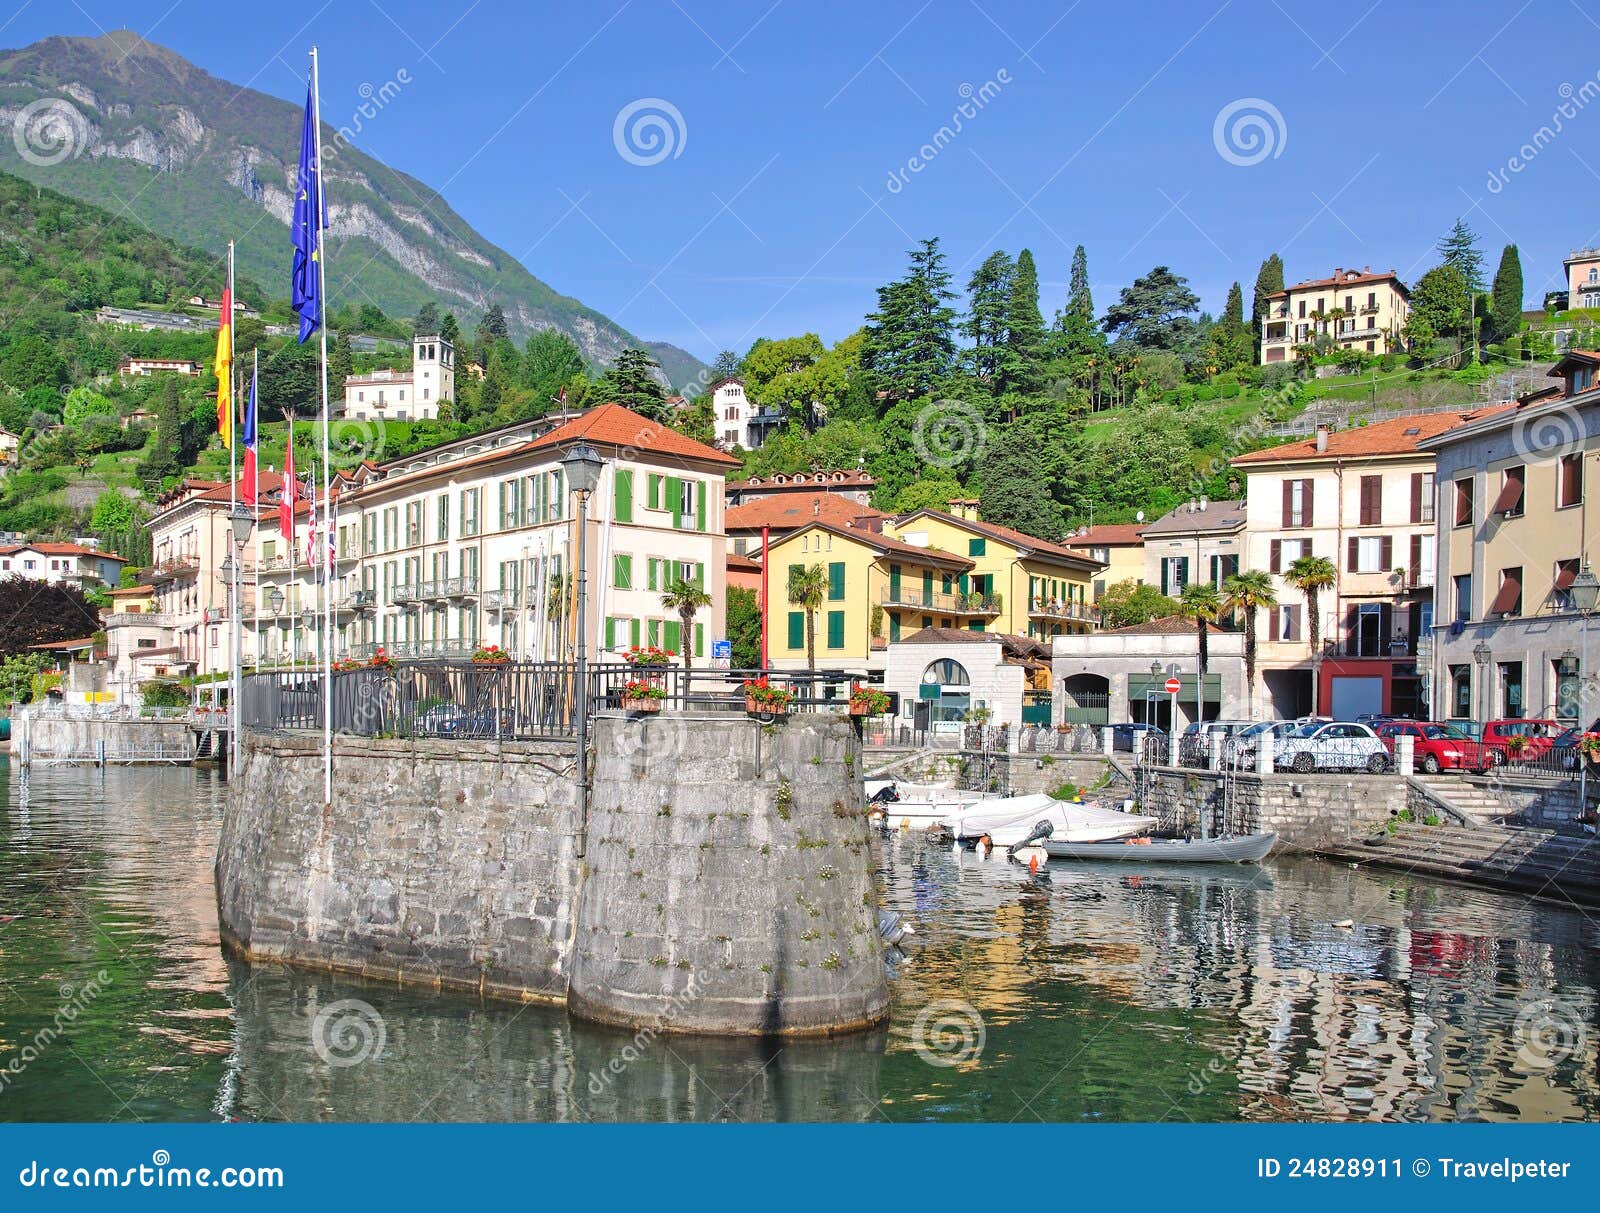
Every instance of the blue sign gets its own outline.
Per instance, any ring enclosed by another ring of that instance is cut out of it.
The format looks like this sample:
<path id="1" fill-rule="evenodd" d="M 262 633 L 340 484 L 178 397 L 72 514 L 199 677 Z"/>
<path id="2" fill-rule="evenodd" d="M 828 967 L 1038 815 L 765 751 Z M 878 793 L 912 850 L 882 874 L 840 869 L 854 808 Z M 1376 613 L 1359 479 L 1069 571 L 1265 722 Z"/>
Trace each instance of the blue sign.
<path id="1" fill-rule="evenodd" d="M 712 650 L 711 655 L 713 659 L 731 659 L 731 640 L 714 640 L 712 644 Z"/>

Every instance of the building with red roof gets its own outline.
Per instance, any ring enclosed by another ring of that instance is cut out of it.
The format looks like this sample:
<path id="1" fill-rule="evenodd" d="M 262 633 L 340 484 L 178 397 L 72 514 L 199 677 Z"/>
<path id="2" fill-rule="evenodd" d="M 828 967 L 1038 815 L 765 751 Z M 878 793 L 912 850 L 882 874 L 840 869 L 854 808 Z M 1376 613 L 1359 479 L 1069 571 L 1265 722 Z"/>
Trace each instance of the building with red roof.
<path id="1" fill-rule="evenodd" d="M 1401 337 L 1409 315 L 1409 291 L 1394 270 L 1375 272 L 1368 268 L 1358 270 L 1339 268 L 1329 277 L 1302 281 L 1267 296 L 1260 337 L 1260 363 L 1266 365 L 1296 361 L 1303 350 L 1317 345 L 1380 355 L 1402 348 Z"/>

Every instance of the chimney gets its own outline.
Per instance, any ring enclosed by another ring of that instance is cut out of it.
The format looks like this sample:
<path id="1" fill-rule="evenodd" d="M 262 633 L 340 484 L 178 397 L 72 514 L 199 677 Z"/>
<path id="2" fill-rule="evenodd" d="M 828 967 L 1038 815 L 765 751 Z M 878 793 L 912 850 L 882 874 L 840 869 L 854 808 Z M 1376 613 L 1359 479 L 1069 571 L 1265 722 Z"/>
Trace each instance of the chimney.
<path id="1" fill-rule="evenodd" d="M 813 517 L 820 517 L 820 498 L 813 498 Z"/>
<path id="2" fill-rule="evenodd" d="M 1315 436 L 1315 447 L 1317 454 L 1326 453 L 1328 447 L 1329 427 L 1325 424 L 1320 424 L 1316 427 Z"/>
<path id="3" fill-rule="evenodd" d="M 1202 496 L 1199 501 L 1199 508 L 1201 512 L 1205 512 L 1208 507 L 1209 502 L 1207 496 Z"/>

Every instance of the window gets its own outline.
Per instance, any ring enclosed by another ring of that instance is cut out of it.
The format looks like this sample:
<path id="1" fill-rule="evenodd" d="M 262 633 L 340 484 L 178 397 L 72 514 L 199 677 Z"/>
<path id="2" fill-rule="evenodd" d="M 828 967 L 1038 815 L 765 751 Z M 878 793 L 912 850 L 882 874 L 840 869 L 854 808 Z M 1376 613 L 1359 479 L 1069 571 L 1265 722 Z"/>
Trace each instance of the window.
<path id="1" fill-rule="evenodd" d="M 1301 641 L 1303 637 L 1301 631 L 1301 608 L 1299 604 L 1279 604 L 1272 608 L 1273 612 L 1269 620 L 1269 640 L 1292 641 Z"/>
<path id="2" fill-rule="evenodd" d="M 1187 557 L 1164 557 L 1161 566 L 1161 593 L 1175 598 L 1188 582 L 1189 561 Z"/>
<path id="3" fill-rule="evenodd" d="M 464 538 L 474 536 L 478 533 L 479 503 L 481 488 L 462 489 L 460 497 L 460 535 Z"/>
<path id="4" fill-rule="evenodd" d="M 980 557 L 986 555 L 986 539 L 982 537 L 969 538 L 968 545 L 969 550 L 968 555 L 972 557 Z"/>
<path id="5" fill-rule="evenodd" d="M 1472 621 L 1472 577 L 1466 574 L 1453 576 L 1454 606 L 1454 620 L 1463 623 Z"/>
<path id="6" fill-rule="evenodd" d="M 1388 655 L 1388 621 L 1390 610 L 1388 604 L 1372 603 L 1363 603 L 1357 606 L 1350 619 L 1350 634 L 1347 639 L 1348 646 L 1353 655 L 1369 657 Z"/>
<path id="7" fill-rule="evenodd" d="M 841 562 L 830 562 L 828 566 L 828 596 L 831 601 L 842 601 L 845 597 L 845 564 Z"/>
<path id="8" fill-rule="evenodd" d="M 1383 479 L 1381 475 L 1362 475 L 1359 484 L 1359 506 L 1360 526 L 1379 526 L 1382 521 L 1382 495 Z"/>
<path id="9" fill-rule="evenodd" d="M 1269 572 L 1281 573 L 1301 557 L 1311 554 L 1309 541 L 1302 539 L 1273 539 L 1270 543 Z M 1237 566 L 1237 558 L 1235 557 L 1235 569 Z"/>
<path id="10" fill-rule="evenodd" d="M 618 523 L 631 523 L 633 519 L 633 472 L 629 469 L 619 469 L 615 472 L 614 483 L 614 520 Z"/>
<path id="11" fill-rule="evenodd" d="M 1497 664 L 1501 689 L 1501 704 L 1502 716 L 1510 718 L 1521 718 L 1524 712 L 1523 666 L 1521 662 L 1507 662 Z"/>
<path id="12" fill-rule="evenodd" d="M 1359 573 L 1386 573 L 1392 569 L 1392 536 L 1350 536 L 1347 541 L 1347 571 Z"/>
<path id="13" fill-rule="evenodd" d="M 1295 479 L 1282 481 L 1282 525 L 1286 528 L 1297 528 L 1310 527 L 1313 523 L 1313 482 L 1309 479 Z"/>
<path id="14" fill-rule="evenodd" d="M 658 510 L 662 508 L 661 494 L 662 490 L 662 475 L 655 473 L 647 473 L 647 509 Z"/>
<path id="15" fill-rule="evenodd" d="M 1581 666 L 1572 666 L 1559 659 L 1552 663 L 1553 683 L 1556 689 L 1555 715 L 1561 719 L 1577 719 L 1581 705 L 1579 691 L 1582 671 Z"/>
<path id="16" fill-rule="evenodd" d="M 828 649 L 842 649 L 844 645 L 844 625 L 845 617 L 844 612 L 835 610 L 827 612 L 826 631 L 826 641 Z"/>
<path id="17" fill-rule="evenodd" d="M 1421 472 L 1410 475 L 1410 521 L 1414 524 L 1427 524 L 1434 522 L 1434 502 L 1435 480 L 1433 472 Z"/>
<path id="18" fill-rule="evenodd" d="M 1454 526 L 1472 526 L 1474 519 L 1474 503 L 1473 480 L 1469 477 L 1454 481 Z"/>
<path id="19" fill-rule="evenodd" d="M 1583 496 L 1583 452 L 1576 452 L 1563 455 L 1559 459 L 1557 483 L 1557 508 L 1566 508 L 1581 503 Z"/>
<path id="20" fill-rule="evenodd" d="M 613 559 L 613 587 L 619 589 L 632 589 L 632 556 L 627 554 L 614 554 Z"/>
<path id="21" fill-rule="evenodd" d="M 1220 589 L 1228 578 L 1239 573 L 1240 559 L 1237 554 L 1216 554 L 1209 557 L 1209 583 Z"/>
<path id="22" fill-rule="evenodd" d="M 1518 566 L 1501 569 L 1500 587 L 1489 609 L 1489 614 L 1520 615 L 1522 610 L 1522 568 Z"/>
<path id="23" fill-rule="evenodd" d="M 1552 590 L 1557 610 L 1573 610 L 1571 597 L 1569 590 L 1575 579 L 1579 570 L 1579 559 L 1577 557 L 1556 561 Z"/>
<path id="24" fill-rule="evenodd" d="M 1523 514 L 1525 469 L 1520 465 L 1506 467 L 1503 471 L 1501 489 L 1492 511 L 1509 517 Z"/>
<path id="25" fill-rule="evenodd" d="M 421 541 L 422 509 L 422 501 L 408 502 L 405 507 L 406 531 L 406 546 L 420 545 Z"/>

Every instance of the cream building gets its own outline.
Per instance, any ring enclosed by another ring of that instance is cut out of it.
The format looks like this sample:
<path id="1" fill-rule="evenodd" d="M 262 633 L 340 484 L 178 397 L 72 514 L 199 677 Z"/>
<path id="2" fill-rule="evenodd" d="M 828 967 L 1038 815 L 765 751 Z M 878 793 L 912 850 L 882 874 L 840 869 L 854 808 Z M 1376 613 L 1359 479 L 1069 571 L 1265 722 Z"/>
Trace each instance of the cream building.
<path id="1" fill-rule="evenodd" d="M 1600 636 L 1576 608 L 1570 588 L 1586 567 L 1592 574 L 1600 553 L 1587 512 L 1587 485 L 1597 473 L 1600 439 L 1600 351 L 1571 351 L 1550 372 L 1562 381 L 1563 395 L 1487 410 L 1469 423 L 1426 441 L 1425 448 L 1438 459 L 1437 510 L 1440 517 L 1438 606 L 1431 667 L 1434 711 L 1441 720 L 1531 716 L 1589 725 L 1600 712 L 1600 694 L 1592 672 L 1600 663 Z"/>
<path id="2" fill-rule="evenodd" d="M 1246 501 L 1214 501 L 1202 498 L 1183 504 L 1144 528 L 1142 580 L 1176 600 L 1186 585 L 1196 582 L 1209 583 L 1220 591 L 1227 578 L 1240 570 L 1245 548 Z"/>
<path id="3" fill-rule="evenodd" d="M 732 450 L 737 447 L 752 450 L 760 448 L 771 431 L 782 426 L 784 418 L 782 409 L 763 409 L 747 396 L 743 379 L 730 376 L 711 385 L 711 405 L 717 444 L 723 450 Z"/>
<path id="4" fill-rule="evenodd" d="M 367 375 L 350 375 L 345 379 L 342 416 L 355 420 L 419 421 L 437 419 L 441 400 L 454 400 L 454 346 L 437 334 L 413 337 L 413 357 L 411 370 L 379 369 Z"/>
<path id="5" fill-rule="evenodd" d="M 1364 713 L 1411 715 L 1424 711 L 1416 659 L 1417 639 L 1432 630 L 1435 574 L 1434 454 L 1419 445 L 1482 414 L 1454 412 L 1403 417 L 1336 432 L 1321 427 L 1313 438 L 1239 456 L 1232 465 L 1247 474 L 1245 567 L 1272 574 L 1278 602 L 1259 618 L 1257 713 L 1292 718 L 1314 710 L 1345 719 Z M 1324 557 L 1337 568 L 1335 584 L 1319 593 L 1321 653 L 1311 652 L 1307 596 L 1285 579 L 1293 563 L 1301 556 Z"/>
<path id="6" fill-rule="evenodd" d="M 1297 360 L 1297 347 L 1314 344 L 1323 334 L 1340 348 L 1382 355 L 1401 348 L 1401 335 L 1408 318 L 1409 292 L 1394 271 L 1349 270 L 1340 268 L 1329 278 L 1301 282 L 1266 297 L 1267 313 L 1262 321 L 1260 362 L 1264 365 Z"/>
<path id="7" fill-rule="evenodd" d="M 125 557 L 82 544 L 62 542 L 35 542 L 0 546 L 0 577 L 20 576 L 30 580 L 71 585 L 83 589 L 116 585 L 120 579 L 121 569 L 127 562 Z"/>

